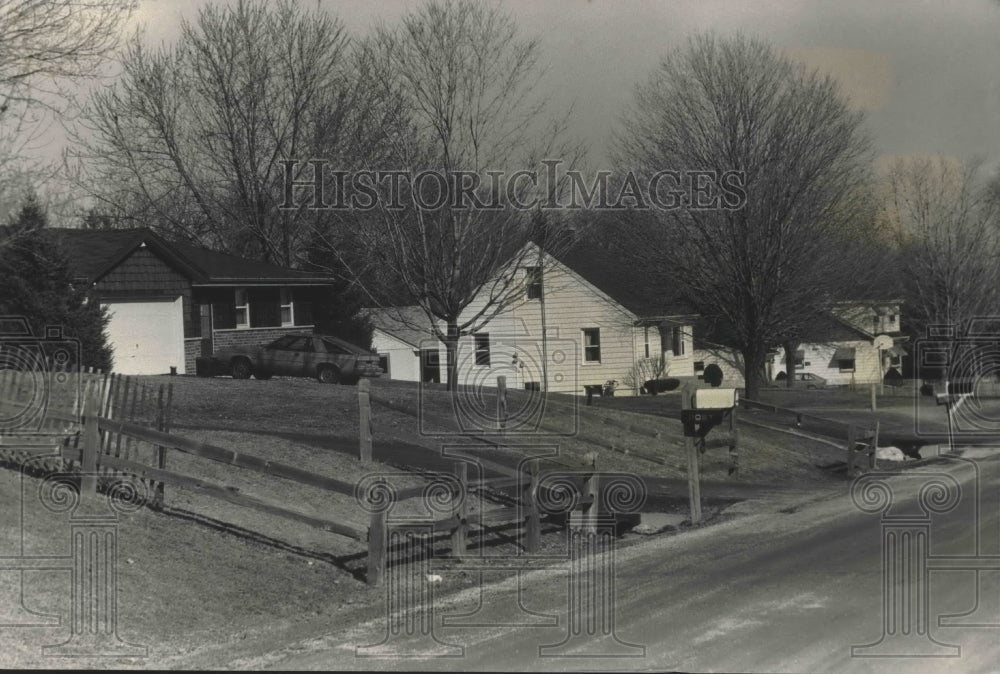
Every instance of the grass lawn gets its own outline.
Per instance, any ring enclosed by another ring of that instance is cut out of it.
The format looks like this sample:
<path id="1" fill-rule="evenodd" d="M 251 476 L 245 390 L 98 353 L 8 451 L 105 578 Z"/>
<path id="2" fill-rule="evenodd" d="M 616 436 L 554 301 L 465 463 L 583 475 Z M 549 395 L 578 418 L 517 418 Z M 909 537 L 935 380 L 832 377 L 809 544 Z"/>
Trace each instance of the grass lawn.
<path id="1" fill-rule="evenodd" d="M 166 666 L 187 654 L 250 641 L 259 644 L 307 629 L 332 630 L 357 623 L 359 611 L 377 611 L 384 591 L 362 583 L 366 548 L 362 543 L 169 486 L 165 495 L 169 515 L 144 508 L 121 517 L 119 532 L 119 633 L 125 641 L 149 646 L 149 658 L 95 661 L 42 658 L 38 648 L 68 638 L 68 571 L 31 571 L 24 573 L 24 603 L 31 611 L 62 615 L 60 626 L 3 628 L 5 640 L 0 666 Z M 421 484 L 422 476 L 401 470 L 404 465 L 451 467 L 440 455 L 443 445 L 466 444 L 486 458 L 510 460 L 526 453 L 555 453 L 542 467 L 579 470 L 595 456 L 599 470 L 634 473 L 645 479 L 651 493 L 644 510 L 682 512 L 686 509 L 685 470 L 678 416 L 669 397 L 599 399 L 589 408 L 579 399 L 554 396 L 539 424 L 506 439 L 503 450 L 457 435 L 464 425 L 491 422 L 497 404 L 492 392 L 463 392 L 457 413 L 451 395 L 440 390 L 419 394 L 415 385 L 375 380 L 372 387 L 375 448 L 384 461 L 367 467 L 358 461 L 357 387 L 321 385 L 306 379 L 234 380 L 227 378 L 147 377 L 147 384 L 174 384 L 173 433 L 354 483 L 372 471 L 391 471 L 398 486 Z M 747 428 L 744 434 L 741 478 L 728 479 L 726 450 L 715 450 L 703 456 L 704 501 L 722 507 L 763 485 L 784 484 L 797 489 L 836 485 L 839 481 L 816 467 L 836 457 L 827 445 L 766 430 Z M 352 499 L 172 451 L 166 467 L 304 512 L 365 528 L 368 522 Z M 0 535 L 7 555 L 16 555 L 22 530 L 26 554 L 65 555 L 69 551 L 67 514 L 53 514 L 38 505 L 39 479 L 0 469 Z M 0 622 L 17 619 L 18 572 L 0 572 Z M 489 555 L 513 554 L 517 547 L 510 535 L 489 537 Z M 476 581 L 459 566 L 447 577 L 445 590 L 468 586 Z M 532 409 L 533 401 L 525 392 L 510 391 L 509 410 Z M 562 536 L 559 526 L 548 526 L 542 546 L 559 546 Z M 660 463 L 636 458 L 638 450 L 659 457 Z M 640 426 L 646 434 L 628 433 L 620 424 Z M 626 534 L 624 545 L 640 541 L 637 534 Z M 24 527 L 19 514 L 24 503 Z"/>

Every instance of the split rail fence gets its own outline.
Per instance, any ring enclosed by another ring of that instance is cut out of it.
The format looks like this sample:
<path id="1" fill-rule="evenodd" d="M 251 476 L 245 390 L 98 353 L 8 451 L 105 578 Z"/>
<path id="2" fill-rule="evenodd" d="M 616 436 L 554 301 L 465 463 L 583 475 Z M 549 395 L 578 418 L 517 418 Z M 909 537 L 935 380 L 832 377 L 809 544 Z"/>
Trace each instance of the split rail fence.
<path id="1" fill-rule="evenodd" d="M 517 529 L 519 543 L 529 554 L 538 551 L 545 516 L 571 516 L 581 532 L 593 531 L 613 508 L 602 508 L 601 484 L 609 475 L 599 475 L 595 466 L 567 471 L 565 463 L 543 473 L 538 458 L 521 461 L 514 467 L 479 457 L 456 457 L 450 471 L 429 474 L 429 483 L 398 489 L 384 475 L 356 483 L 318 474 L 301 468 L 171 434 L 172 385 L 150 386 L 133 377 L 87 371 L 79 373 L 79 387 L 53 387 L 44 401 L 44 414 L 31 429 L 0 428 L 0 454 L 9 453 L 8 459 L 44 456 L 47 471 L 78 474 L 80 494 L 89 498 L 100 491 L 109 492 L 125 480 L 137 488 L 120 491 L 153 507 L 163 507 L 165 488 L 178 488 L 299 523 L 367 544 L 367 581 L 375 585 L 384 581 L 393 547 L 405 548 L 392 533 L 400 513 L 391 513 L 394 505 L 419 497 L 433 512 L 417 522 L 429 532 L 449 539 L 452 556 L 467 555 L 473 528 L 478 528 L 481 544 L 492 528 Z M 339 501 L 329 517 L 301 512 L 183 471 L 168 459 L 173 451 L 248 471 L 283 479 L 355 500 L 354 507 Z M 39 404 L 32 396 L 30 374 L 0 370 L 0 418 L 10 418 L 10 412 Z M 369 405 L 361 404 L 361 459 L 372 460 L 371 413 Z M 474 495 L 493 504 L 473 512 L 469 508 Z M 366 380 L 361 380 L 359 403 L 370 395 Z M 479 471 L 476 479 L 469 479 L 470 463 Z M 368 521 L 367 527 L 344 523 L 352 518 L 354 522 Z"/>
<path id="2" fill-rule="evenodd" d="M 745 409 L 755 409 L 778 414 L 782 420 L 793 424 L 796 428 L 843 442 L 847 477 L 853 477 L 863 465 L 869 469 L 876 469 L 876 456 L 880 427 L 880 421 L 867 424 L 845 422 L 826 418 L 791 409 L 743 398 L 739 400 Z"/>

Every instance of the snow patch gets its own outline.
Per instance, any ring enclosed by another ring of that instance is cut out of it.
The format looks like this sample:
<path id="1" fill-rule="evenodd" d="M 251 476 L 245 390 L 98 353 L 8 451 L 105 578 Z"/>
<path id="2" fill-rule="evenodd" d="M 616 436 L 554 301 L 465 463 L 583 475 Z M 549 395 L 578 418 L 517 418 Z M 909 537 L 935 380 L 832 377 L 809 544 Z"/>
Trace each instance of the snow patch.
<path id="1" fill-rule="evenodd" d="M 884 447 L 878 447 L 876 451 L 876 459 L 883 460 L 900 462 L 905 461 L 906 457 L 900 449 L 894 446 L 888 446 Z"/>

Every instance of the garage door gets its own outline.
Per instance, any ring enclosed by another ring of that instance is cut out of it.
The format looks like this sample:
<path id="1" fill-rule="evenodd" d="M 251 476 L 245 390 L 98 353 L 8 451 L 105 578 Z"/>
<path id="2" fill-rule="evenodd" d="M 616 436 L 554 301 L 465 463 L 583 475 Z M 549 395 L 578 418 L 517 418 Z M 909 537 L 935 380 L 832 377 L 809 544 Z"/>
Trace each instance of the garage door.
<path id="1" fill-rule="evenodd" d="M 164 374 L 169 372 L 171 367 L 176 367 L 178 373 L 184 374 L 183 306 L 181 296 L 173 300 L 164 300 L 129 302 L 105 302 L 110 318 L 107 332 L 114 359 L 113 370 L 118 373 L 131 375 Z"/>

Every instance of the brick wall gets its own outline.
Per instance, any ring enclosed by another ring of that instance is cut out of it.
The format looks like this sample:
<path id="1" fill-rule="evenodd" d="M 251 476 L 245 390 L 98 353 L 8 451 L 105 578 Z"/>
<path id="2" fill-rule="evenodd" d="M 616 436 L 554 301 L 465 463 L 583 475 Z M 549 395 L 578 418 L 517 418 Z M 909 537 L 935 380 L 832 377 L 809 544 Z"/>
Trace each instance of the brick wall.
<path id="1" fill-rule="evenodd" d="M 310 332 L 312 326 L 298 326 L 294 327 L 260 328 L 229 330 L 215 330 L 214 335 L 214 351 L 236 346 L 241 347 L 249 347 L 267 344 L 281 336 L 291 333 L 302 332 Z"/>
<path id="2" fill-rule="evenodd" d="M 201 355 L 201 338 L 189 338 L 184 340 L 185 360 L 185 372 L 188 374 L 194 374 L 196 371 L 196 364 L 195 359 Z"/>

